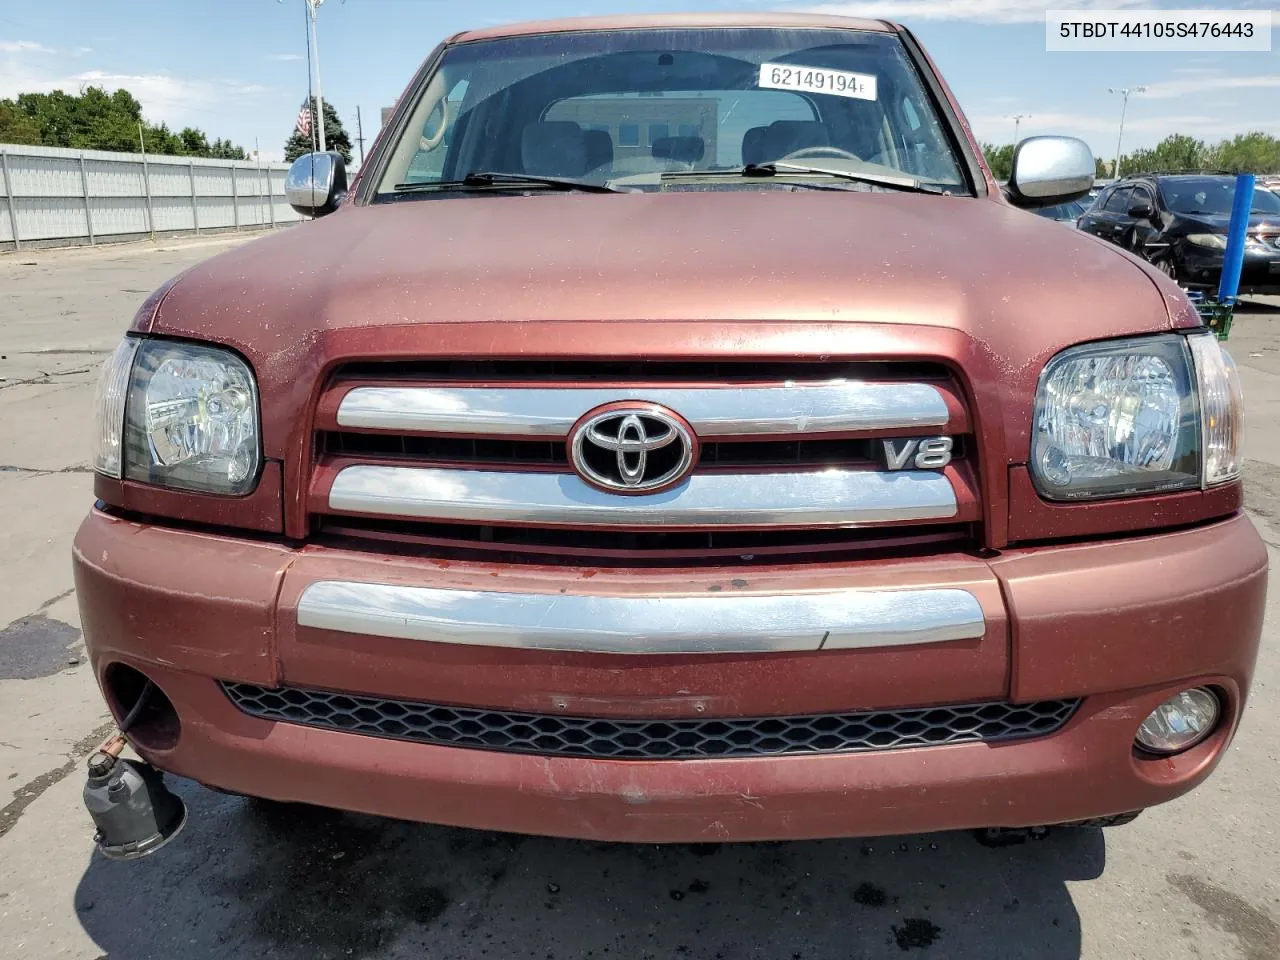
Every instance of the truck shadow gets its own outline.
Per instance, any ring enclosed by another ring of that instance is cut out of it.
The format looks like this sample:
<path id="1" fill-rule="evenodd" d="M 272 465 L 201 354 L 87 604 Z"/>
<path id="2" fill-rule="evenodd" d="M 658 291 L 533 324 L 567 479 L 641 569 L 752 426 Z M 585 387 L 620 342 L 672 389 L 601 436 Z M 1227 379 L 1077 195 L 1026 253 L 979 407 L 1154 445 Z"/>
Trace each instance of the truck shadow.
<path id="1" fill-rule="evenodd" d="M 260 804 L 170 780 L 189 805 L 190 819 L 181 837 L 148 860 L 115 864 L 94 853 L 76 892 L 75 905 L 82 926 L 109 958 L 330 960 L 400 958 L 591 958 L 629 960 L 678 958 L 812 960 L 890 957 L 1077 959 L 1081 943 L 1080 921 L 1065 882 L 1098 877 L 1106 859 L 1101 830 L 1062 831 L 1036 843 L 988 850 L 963 833 L 861 840 L 733 845 L 629 846 L 522 837 L 404 823 L 304 807 Z"/>
<path id="2" fill-rule="evenodd" d="M 1280 302 L 1272 302 L 1245 297 L 1241 299 L 1236 309 L 1237 315 L 1257 315 L 1267 317 L 1280 315 Z M 1272 298 L 1273 301 L 1278 298 Z"/>

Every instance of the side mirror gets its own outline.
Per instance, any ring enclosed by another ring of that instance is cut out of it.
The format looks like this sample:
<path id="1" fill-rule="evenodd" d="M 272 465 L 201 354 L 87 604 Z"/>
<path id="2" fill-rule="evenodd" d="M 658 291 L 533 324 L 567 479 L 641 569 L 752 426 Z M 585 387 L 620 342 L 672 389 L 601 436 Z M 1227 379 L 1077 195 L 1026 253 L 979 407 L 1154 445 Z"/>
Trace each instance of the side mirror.
<path id="1" fill-rule="evenodd" d="M 1084 141 L 1075 138 L 1051 136 L 1025 138 L 1015 149 L 1007 191 L 1010 201 L 1020 206 L 1036 207 L 1066 202 L 1083 197 L 1094 184 L 1095 162 L 1092 150 Z"/>
<path id="2" fill-rule="evenodd" d="M 1150 219 L 1154 214 L 1154 210 L 1150 203 L 1146 202 L 1140 202 L 1131 206 L 1128 211 L 1128 216 L 1137 219 Z"/>
<path id="3" fill-rule="evenodd" d="M 334 212 L 347 194 L 347 180 L 344 162 L 340 154 L 333 152 L 305 154 L 294 161 L 287 174 L 285 185 L 286 198 L 291 207 L 301 214 L 318 217 Z"/>

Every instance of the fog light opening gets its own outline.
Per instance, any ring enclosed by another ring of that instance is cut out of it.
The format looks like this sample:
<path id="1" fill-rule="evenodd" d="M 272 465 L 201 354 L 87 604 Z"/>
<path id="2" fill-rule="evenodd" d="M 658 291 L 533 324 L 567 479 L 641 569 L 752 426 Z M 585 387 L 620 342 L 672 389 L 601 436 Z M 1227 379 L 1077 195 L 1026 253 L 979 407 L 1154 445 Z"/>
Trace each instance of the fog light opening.
<path id="1" fill-rule="evenodd" d="M 1222 701 L 1218 693 L 1208 688 L 1192 688 L 1181 692 L 1161 703 L 1142 723 L 1135 738 L 1136 746 L 1146 753 L 1158 756 L 1169 756 L 1184 752 L 1204 741 L 1215 729 L 1222 712 Z"/>
<path id="2" fill-rule="evenodd" d="M 109 705 L 116 720 L 131 741 L 142 748 L 154 750 L 169 750 L 176 746 L 181 732 L 181 725 L 175 708 L 161 687 L 141 671 L 122 663 L 111 663 L 104 673 L 103 685 Z"/>

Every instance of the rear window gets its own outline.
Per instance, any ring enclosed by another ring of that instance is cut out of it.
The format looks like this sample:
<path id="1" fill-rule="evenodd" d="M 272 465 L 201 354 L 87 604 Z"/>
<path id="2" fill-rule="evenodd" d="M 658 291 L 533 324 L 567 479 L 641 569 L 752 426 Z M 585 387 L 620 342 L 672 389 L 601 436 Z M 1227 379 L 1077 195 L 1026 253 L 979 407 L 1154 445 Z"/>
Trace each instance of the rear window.
<path id="1" fill-rule="evenodd" d="M 907 175 L 954 192 L 970 192 L 945 130 L 913 64 L 897 36 L 867 31 L 824 29 L 717 28 L 566 33 L 515 37 L 459 44 L 448 49 L 418 99 L 405 134 L 394 147 L 377 191 L 391 194 L 398 185 L 453 183 L 474 172 L 508 173 L 626 183 L 640 188 L 661 187 L 663 174 L 673 171 L 734 171 L 748 164 L 798 158 L 870 173 Z"/>
<path id="2" fill-rule="evenodd" d="M 609 132 L 614 149 L 610 173 L 616 176 L 655 170 L 664 168 L 652 151 L 656 141 L 674 134 L 684 140 L 696 139 L 700 143 L 702 158 L 693 162 L 705 167 L 731 167 L 743 164 L 743 142 L 750 128 L 766 126 L 777 120 L 811 122 L 818 119 L 811 102 L 796 93 L 770 90 L 740 91 L 699 91 L 647 97 L 637 93 L 591 95 L 565 99 L 549 107 L 544 117 L 550 121 L 571 121 L 590 131 Z M 650 133 L 647 142 L 641 143 L 633 131 L 646 127 Z M 685 146 L 698 153 L 699 143 Z"/>

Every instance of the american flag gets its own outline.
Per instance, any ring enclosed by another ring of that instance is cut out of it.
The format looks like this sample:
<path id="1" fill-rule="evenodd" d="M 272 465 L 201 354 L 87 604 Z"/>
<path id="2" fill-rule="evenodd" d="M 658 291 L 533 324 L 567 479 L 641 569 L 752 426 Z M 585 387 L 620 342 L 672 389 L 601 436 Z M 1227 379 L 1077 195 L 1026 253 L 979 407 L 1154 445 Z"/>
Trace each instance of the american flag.
<path id="1" fill-rule="evenodd" d="M 304 137 L 309 137 L 311 134 L 313 119 L 312 112 L 312 105 L 309 99 L 304 101 L 299 111 L 296 122 L 296 128 L 299 134 Z"/>

